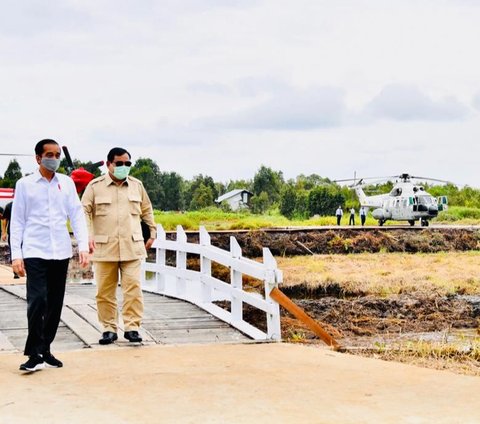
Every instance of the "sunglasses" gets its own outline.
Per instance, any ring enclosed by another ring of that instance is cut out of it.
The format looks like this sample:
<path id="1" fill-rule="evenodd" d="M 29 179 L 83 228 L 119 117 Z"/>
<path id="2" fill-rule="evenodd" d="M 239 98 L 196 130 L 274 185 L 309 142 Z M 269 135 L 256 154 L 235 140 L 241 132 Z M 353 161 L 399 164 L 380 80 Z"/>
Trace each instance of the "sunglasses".
<path id="1" fill-rule="evenodd" d="M 129 167 L 133 164 L 132 163 L 131 161 L 117 161 L 115 162 L 111 162 L 116 166 L 124 166 L 124 165 Z"/>

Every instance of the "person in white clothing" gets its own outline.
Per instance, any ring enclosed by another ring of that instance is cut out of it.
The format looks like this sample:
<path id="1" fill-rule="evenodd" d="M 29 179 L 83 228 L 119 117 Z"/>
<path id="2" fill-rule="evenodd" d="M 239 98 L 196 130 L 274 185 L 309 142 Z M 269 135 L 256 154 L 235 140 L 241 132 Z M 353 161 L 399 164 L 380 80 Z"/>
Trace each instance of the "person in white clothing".
<path id="1" fill-rule="evenodd" d="M 341 206 L 340 205 L 337 209 L 335 214 L 337 219 L 337 225 L 339 225 L 341 224 L 341 220 L 343 215 L 343 211 Z"/>
<path id="2" fill-rule="evenodd" d="M 364 226 L 366 219 L 366 215 L 367 213 L 365 207 L 362 206 L 360 210 L 361 225 Z"/>
<path id="3" fill-rule="evenodd" d="M 59 166 L 61 150 L 57 142 L 49 139 L 39 141 L 35 148 L 36 160 L 40 167 L 37 171 L 17 181 L 12 209 L 10 236 L 11 240 L 12 260 L 13 271 L 22 277 L 26 275 L 28 333 L 24 353 L 30 359 L 19 367 L 22 371 L 34 371 L 47 367 L 63 367 L 62 363 L 50 353 L 50 346 L 55 337 L 59 323 L 63 303 L 69 259 L 72 255 L 72 246 L 67 224 L 68 219 L 78 243 L 80 266 L 86 266 L 89 261 L 88 233 L 85 216 L 73 182 L 68 176 L 56 173 Z"/>
<path id="4" fill-rule="evenodd" d="M 355 209 L 352 207 L 350 210 L 349 226 L 350 225 L 355 225 Z"/>

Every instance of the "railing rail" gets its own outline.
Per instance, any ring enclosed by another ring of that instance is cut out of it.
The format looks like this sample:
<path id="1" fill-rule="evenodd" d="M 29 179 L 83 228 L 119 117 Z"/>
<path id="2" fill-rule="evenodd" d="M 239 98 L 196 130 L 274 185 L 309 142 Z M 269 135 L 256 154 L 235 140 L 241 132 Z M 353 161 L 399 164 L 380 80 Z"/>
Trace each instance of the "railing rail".
<path id="1" fill-rule="evenodd" d="M 240 245 L 234 237 L 230 237 L 230 250 L 227 251 L 211 245 L 210 235 L 204 227 L 200 227 L 199 244 L 188 242 L 186 233 L 181 226 L 177 226 L 176 240 L 167 240 L 163 226 L 157 225 L 157 238 L 153 244 L 156 251 L 155 262 L 143 262 L 142 283 L 145 290 L 185 300 L 198 306 L 256 340 L 281 340 L 279 304 L 269 294 L 283 279 L 282 272 L 278 269 L 276 261 L 268 248 L 263 248 L 263 263 L 243 257 Z M 243 319 L 243 303 L 264 311 L 266 315 L 267 331 L 266 333 Z M 243 278 L 244 274 L 264 282 L 264 294 L 244 291 Z M 212 261 L 230 269 L 230 283 L 220 280 L 212 275 Z M 200 271 L 187 269 L 187 254 L 199 255 L 200 262 Z M 175 252 L 175 267 L 167 264 L 167 251 Z M 230 301 L 230 312 L 214 303 L 218 301 Z"/>

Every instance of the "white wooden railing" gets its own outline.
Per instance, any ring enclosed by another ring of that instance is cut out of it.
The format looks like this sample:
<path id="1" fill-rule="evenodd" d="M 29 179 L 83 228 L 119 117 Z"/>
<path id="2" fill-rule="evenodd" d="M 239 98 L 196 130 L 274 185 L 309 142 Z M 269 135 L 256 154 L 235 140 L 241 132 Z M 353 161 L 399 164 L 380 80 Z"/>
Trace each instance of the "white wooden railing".
<path id="1" fill-rule="evenodd" d="M 282 281 L 282 272 L 277 267 L 276 261 L 268 248 L 263 248 L 263 263 L 242 257 L 242 250 L 235 237 L 230 237 L 230 252 L 211 245 L 210 235 L 204 227 L 200 227 L 200 244 L 188 243 L 186 234 L 182 226 L 177 226 L 176 240 L 167 240 L 163 227 L 158 224 L 157 237 L 153 245 L 156 250 L 156 262 L 143 262 L 142 285 L 145 290 L 188 301 L 198 306 L 256 340 L 281 340 L 279 304 L 268 296 L 272 289 Z M 266 315 L 267 333 L 243 320 L 243 307 L 244 303 L 264 311 Z M 264 281 L 264 295 L 243 290 L 242 283 L 243 274 Z M 230 269 L 230 284 L 212 276 L 212 261 Z M 200 261 L 200 271 L 187 269 L 187 253 L 199 255 Z M 166 251 L 176 252 L 176 266 L 169 266 L 166 262 Z M 214 301 L 230 301 L 230 312 L 215 304 Z"/>

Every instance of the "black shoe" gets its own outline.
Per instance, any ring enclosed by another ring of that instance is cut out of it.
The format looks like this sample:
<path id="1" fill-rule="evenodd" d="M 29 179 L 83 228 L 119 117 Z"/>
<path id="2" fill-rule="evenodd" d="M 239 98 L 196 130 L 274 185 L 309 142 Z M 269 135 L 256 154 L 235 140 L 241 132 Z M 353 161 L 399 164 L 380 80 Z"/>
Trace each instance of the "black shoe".
<path id="1" fill-rule="evenodd" d="M 28 357 L 30 358 L 24 363 L 20 365 L 19 369 L 23 371 L 26 371 L 31 372 L 40 370 L 45 368 L 45 366 L 44 359 L 39 355 L 33 355 Z"/>
<path id="2" fill-rule="evenodd" d="M 14 277 L 12 278 L 16 279 L 19 279 L 20 278 L 18 274 L 14 273 Z"/>
<path id="3" fill-rule="evenodd" d="M 142 338 L 139 335 L 138 331 L 126 331 L 124 334 L 125 339 L 129 340 L 131 342 L 142 342 Z"/>
<path id="4" fill-rule="evenodd" d="M 59 368 L 63 367 L 63 363 L 52 355 L 50 352 L 47 352 L 43 354 L 43 359 L 47 368 Z"/>
<path id="5" fill-rule="evenodd" d="M 102 337 L 99 341 L 100 344 L 103 345 L 107 345 L 112 343 L 118 339 L 117 334 L 113 332 L 109 331 L 102 333 Z"/>

